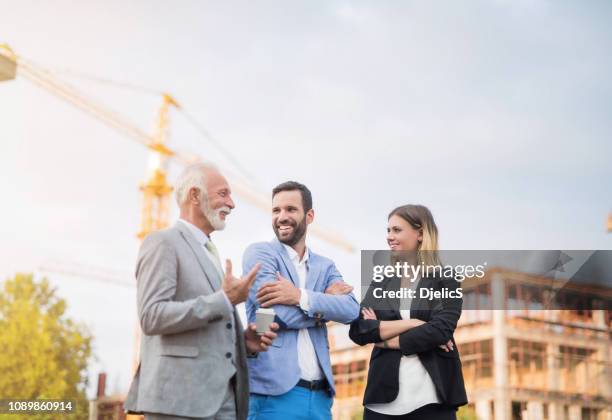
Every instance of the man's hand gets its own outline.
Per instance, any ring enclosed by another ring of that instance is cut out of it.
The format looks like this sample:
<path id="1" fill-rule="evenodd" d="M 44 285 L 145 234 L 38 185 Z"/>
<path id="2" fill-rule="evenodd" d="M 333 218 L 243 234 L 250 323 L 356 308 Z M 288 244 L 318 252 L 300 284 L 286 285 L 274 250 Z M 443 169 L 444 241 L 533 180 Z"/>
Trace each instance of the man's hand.
<path id="1" fill-rule="evenodd" d="M 277 334 L 274 332 L 279 329 L 279 325 L 274 322 L 270 324 L 270 329 L 263 334 L 259 336 L 256 332 L 256 324 L 254 323 L 249 324 L 247 329 L 244 334 L 245 334 L 245 343 L 248 353 L 262 352 L 267 351 L 273 340 L 277 338 Z"/>
<path id="2" fill-rule="evenodd" d="M 276 304 L 293 305 L 299 305 L 301 294 L 300 290 L 294 286 L 292 282 L 281 276 L 280 273 L 277 273 L 277 280 L 273 282 L 267 283 L 260 287 L 257 293 L 256 298 L 262 307 L 269 307 Z"/>
<path id="3" fill-rule="evenodd" d="M 325 290 L 325 294 L 338 295 L 345 295 L 350 293 L 353 289 L 353 287 L 343 281 L 337 281 L 331 285 Z"/>
<path id="4" fill-rule="evenodd" d="M 236 305 L 243 302 L 247 299 L 249 290 L 255 280 L 257 272 L 261 266 L 260 262 L 256 264 L 247 275 L 240 279 L 233 276 L 232 273 L 232 263 L 228 258 L 226 261 L 226 271 L 222 286 L 225 293 L 232 305 Z"/>

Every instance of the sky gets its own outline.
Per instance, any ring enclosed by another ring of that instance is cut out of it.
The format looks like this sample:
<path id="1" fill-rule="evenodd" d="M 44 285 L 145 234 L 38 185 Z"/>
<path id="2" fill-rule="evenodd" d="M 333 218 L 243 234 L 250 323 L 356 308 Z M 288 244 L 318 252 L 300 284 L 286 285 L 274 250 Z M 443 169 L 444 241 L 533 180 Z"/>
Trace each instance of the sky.
<path id="1" fill-rule="evenodd" d="M 92 81 L 93 77 L 170 93 L 250 175 L 250 182 L 266 196 L 277 183 L 292 179 L 305 183 L 313 192 L 316 223 L 335 232 L 360 249 L 385 249 L 386 214 L 395 206 L 414 202 L 429 206 L 437 222 L 443 249 L 611 249 L 612 237 L 604 227 L 612 205 L 611 127 L 612 7 L 609 2 L 499 0 L 470 2 L 362 1 L 103 1 L 0 1 L 0 43 L 6 42 L 21 56 L 49 70 L 148 132 L 153 128 L 160 96 Z M 141 206 L 138 187 L 146 176 L 147 150 L 21 77 L 0 84 L 0 188 L 3 206 L 0 221 L 0 280 L 24 271 L 48 277 L 68 303 L 70 316 L 88 326 L 94 336 L 96 360 L 90 366 L 91 384 L 99 371 L 108 372 L 109 391 L 127 392 L 136 322 L 135 289 L 78 277 L 40 271 L 49 264 L 102 268 L 132 284 Z M 213 237 L 221 253 L 239 267 L 243 250 L 249 243 L 273 238 L 269 215 L 236 196 L 237 208 L 228 219 L 228 228 Z M 171 146 L 234 170 L 231 163 L 178 112 L 171 113 Z M 348 282 L 359 285 L 359 254 L 346 252 L 315 238 L 308 238 L 311 249 L 335 260 Z M 181 167 L 172 163 L 168 175 L 173 181 Z"/>

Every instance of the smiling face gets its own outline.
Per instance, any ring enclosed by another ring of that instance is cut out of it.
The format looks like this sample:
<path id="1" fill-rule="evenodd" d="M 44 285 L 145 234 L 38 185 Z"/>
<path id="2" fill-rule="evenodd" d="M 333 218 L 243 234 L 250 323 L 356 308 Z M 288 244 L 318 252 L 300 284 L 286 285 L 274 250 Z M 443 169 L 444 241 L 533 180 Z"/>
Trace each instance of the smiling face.
<path id="1" fill-rule="evenodd" d="M 201 200 L 201 209 L 204 215 L 214 230 L 224 230 L 226 222 L 226 216 L 230 214 L 235 205 L 231 197 L 231 190 L 227 181 L 218 171 L 210 171 L 206 174 L 207 184 L 207 197 Z"/>
<path id="2" fill-rule="evenodd" d="M 311 209 L 305 213 L 300 190 L 293 190 L 289 191 L 281 191 L 274 195 L 272 202 L 272 227 L 279 241 L 292 247 L 304 238 L 308 224 L 312 223 L 314 216 L 314 211 Z"/>
<path id="3" fill-rule="evenodd" d="M 415 251 L 419 249 L 420 242 L 422 241 L 422 231 L 415 229 L 403 218 L 397 215 L 393 215 L 388 219 L 387 236 L 387 241 L 391 251 Z"/>

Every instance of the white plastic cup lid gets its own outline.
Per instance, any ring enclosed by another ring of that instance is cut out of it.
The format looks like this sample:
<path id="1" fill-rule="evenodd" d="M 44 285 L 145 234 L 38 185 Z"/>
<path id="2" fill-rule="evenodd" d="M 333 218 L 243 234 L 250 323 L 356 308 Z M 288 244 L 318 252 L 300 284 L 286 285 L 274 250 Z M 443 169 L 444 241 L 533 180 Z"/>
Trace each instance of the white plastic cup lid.
<path id="1" fill-rule="evenodd" d="M 257 309 L 256 313 L 264 314 L 275 315 L 275 313 L 273 309 L 271 308 L 261 308 Z"/>

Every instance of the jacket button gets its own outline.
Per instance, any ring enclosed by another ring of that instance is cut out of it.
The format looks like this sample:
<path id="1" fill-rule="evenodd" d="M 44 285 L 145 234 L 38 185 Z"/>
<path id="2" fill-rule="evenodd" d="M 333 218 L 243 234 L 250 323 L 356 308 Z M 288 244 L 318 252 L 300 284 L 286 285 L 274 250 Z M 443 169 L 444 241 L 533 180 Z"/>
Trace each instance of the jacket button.
<path id="1" fill-rule="evenodd" d="M 231 329 L 232 328 L 232 324 L 231 323 L 227 323 L 226 326 L 227 329 Z"/>
<path id="2" fill-rule="evenodd" d="M 231 358 L 232 354 L 229 352 L 227 352 L 225 356 L 227 357 L 225 358 L 229 358 L 227 359 Z"/>

